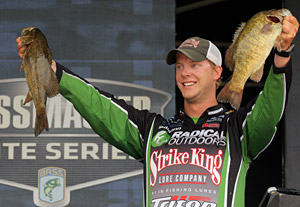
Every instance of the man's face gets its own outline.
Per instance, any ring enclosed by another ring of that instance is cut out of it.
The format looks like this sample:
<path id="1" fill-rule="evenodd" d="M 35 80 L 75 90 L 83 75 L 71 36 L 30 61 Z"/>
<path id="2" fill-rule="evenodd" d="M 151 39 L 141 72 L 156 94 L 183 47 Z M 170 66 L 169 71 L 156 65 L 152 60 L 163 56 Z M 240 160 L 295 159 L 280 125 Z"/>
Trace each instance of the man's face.
<path id="1" fill-rule="evenodd" d="M 204 99 L 213 96 L 215 97 L 216 85 L 216 79 L 218 78 L 216 72 L 212 67 L 209 61 L 207 60 L 202 61 L 198 62 L 193 61 L 183 54 L 179 52 L 176 55 L 176 79 L 177 85 L 186 101 L 190 103 L 200 103 Z"/>

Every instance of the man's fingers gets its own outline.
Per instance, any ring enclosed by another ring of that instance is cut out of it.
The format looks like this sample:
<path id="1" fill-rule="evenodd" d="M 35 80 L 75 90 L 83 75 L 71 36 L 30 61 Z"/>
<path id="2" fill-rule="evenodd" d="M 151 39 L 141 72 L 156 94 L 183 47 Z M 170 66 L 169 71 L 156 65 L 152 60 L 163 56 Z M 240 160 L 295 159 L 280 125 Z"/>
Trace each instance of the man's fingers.
<path id="1" fill-rule="evenodd" d="M 283 33 L 293 35 L 291 36 L 296 36 L 296 34 L 298 31 L 299 27 L 299 23 L 297 19 L 293 16 L 288 16 L 284 17 L 283 23 L 282 30 Z"/>
<path id="2" fill-rule="evenodd" d="M 20 57 L 20 58 L 24 59 L 23 58 L 25 47 L 21 46 L 19 47 L 18 45 L 18 54 Z"/>
<path id="3" fill-rule="evenodd" d="M 296 17 L 292 16 L 288 16 L 287 19 L 287 20 L 298 28 L 299 28 L 299 23 Z"/>
<path id="4" fill-rule="evenodd" d="M 19 36 L 16 40 L 17 44 L 18 56 L 19 54 L 20 58 L 23 58 L 23 56 L 25 48 L 22 44 L 21 39 L 20 41 L 20 37 Z"/>
<path id="5" fill-rule="evenodd" d="M 282 30 L 281 37 L 282 41 L 281 45 L 281 49 L 285 50 L 289 47 L 296 35 L 298 31 L 299 27 L 299 23 L 297 19 L 293 16 L 285 16 L 283 20 Z"/>
<path id="6" fill-rule="evenodd" d="M 19 57 L 22 59 L 23 59 L 23 53 L 18 52 Z"/>
<path id="7" fill-rule="evenodd" d="M 17 49 L 19 50 L 22 46 L 22 44 L 19 37 L 16 39 L 17 45 Z"/>

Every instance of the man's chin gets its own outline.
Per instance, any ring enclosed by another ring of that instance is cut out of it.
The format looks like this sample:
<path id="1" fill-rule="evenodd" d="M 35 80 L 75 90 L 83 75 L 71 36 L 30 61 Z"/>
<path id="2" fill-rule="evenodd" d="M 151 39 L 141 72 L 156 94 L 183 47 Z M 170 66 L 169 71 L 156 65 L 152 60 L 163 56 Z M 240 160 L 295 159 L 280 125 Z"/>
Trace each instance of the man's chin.
<path id="1" fill-rule="evenodd" d="M 185 102 L 190 103 L 196 103 L 197 101 L 198 100 L 194 97 L 190 97 L 192 96 L 188 97 L 190 96 L 183 96 Z"/>

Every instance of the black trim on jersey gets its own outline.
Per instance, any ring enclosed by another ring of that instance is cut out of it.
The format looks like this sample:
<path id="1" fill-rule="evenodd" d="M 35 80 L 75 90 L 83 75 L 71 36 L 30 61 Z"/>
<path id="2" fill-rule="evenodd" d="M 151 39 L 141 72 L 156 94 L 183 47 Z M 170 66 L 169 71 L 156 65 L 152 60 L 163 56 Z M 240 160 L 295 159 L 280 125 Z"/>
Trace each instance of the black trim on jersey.
<path id="1" fill-rule="evenodd" d="M 157 114 L 155 113 L 151 113 L 150 114 L 148 110 L 139 110 L 135 109 L 132 105 L 128 105 L 124 100 L 115 98 L 114 95 L 111 94 L 105 91 L 103 91 L 94 86 L 85 79 L 74 73 L 70 70 L 62 65 L 58 63 L 56 63 L 57 67 L 57 71 L 56 73 L 59 83 L 61 79 L 63 74 L 63 71 L 81 80 L 95 88 L 99 93 L 100 94 L 108 98 L 117 105 L 122 108 L 126 111 L 128 112 L 128 119 L 132 121 L 135 125 L 137 125 L 142 136 L 143 137 L 139 137 L 144 141 L 144 137 L 148 137 L 149 130 L 147 130 L 151 127 L 146 124 L 147 123 L 152 122 L 152 121 Z"/>
<path id="2" fill-rule="evenodd" d="M 286 104 L 288 101 L 288 96 L 291 85 L 292 79 L 292 60 L 290 60 L 285 67 L 281 68 L 278 68 L 274 66 L 273 69 L 273 70 L 275 74 L 284 73 L 286 74 L 286 90 L 287 94 L 286 92 L 287 98 L 286 96 L 287 101 Z"/>
<path id="3" fill-rule="evenodd" d="M 240 126 L 242 121 L 241 117 L 236 117 L 240 114 L 236 113 L 230 113 L 231 116 L 228 121 L 228 139 L 229 139 L 227 143 L 229 145 L 230 161 L 230 167 L 228 175 L 229 179 L 228 178 L 227 195 L 227 207 L 232 206 L 233 198 L 233 194 L 235 190 L 235 186 L 238 182 L 237 178 L 240 170 L 242 159 L 243 159 L 241 146 L 241 142 L 240 140 L 243 134 L 243 130 Z"/>

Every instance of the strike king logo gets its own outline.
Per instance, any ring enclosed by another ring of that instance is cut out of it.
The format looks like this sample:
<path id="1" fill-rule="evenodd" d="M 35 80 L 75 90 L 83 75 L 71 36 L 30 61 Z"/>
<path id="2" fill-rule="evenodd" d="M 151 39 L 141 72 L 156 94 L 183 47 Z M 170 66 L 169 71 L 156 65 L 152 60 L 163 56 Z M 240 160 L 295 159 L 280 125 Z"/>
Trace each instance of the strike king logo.
<path id="1" fill-rule="evenodd" d="M 40 169 L 38 172 L 38 196 L 35 197 L 34 200 L 35 201 L 37 206 L 56 206 L 59 204 L 64 203 L 64 202 L 66 198 L 65 194 L 66 184 L 66 170 L 56 167 L 48 167 L 46 168 Z"/>
<path id="2" fill-rule="evenodd" d="M 219 185 L 221 182 L 221 175 L 218 170 L 222 167 L 223 161 L 223 157 L 222 159 L 223 151 L 218 149 L 217 155 L 213 155 L 205 153 L 206 150 L 203 148 L 190 148 L 190 152 L 178 152 L 178 149 L 170 149 L 168 154 L 163 154 L 161 150 L 152 152 L 150 159 L 150 172 L 151 170 L 150 179 L 150 188 L 156 185 L 158 177 L 158 173 L 167 167 L 183 165 L 189 165 L 198 167 L 203 169 L 210 173 L 211 180 L 214 185 Z M 168 180 L 172 180 L 177 181 L 177 178 L 168 178 Z M 191 179 L 188 176 L 187 179 Z"/>

